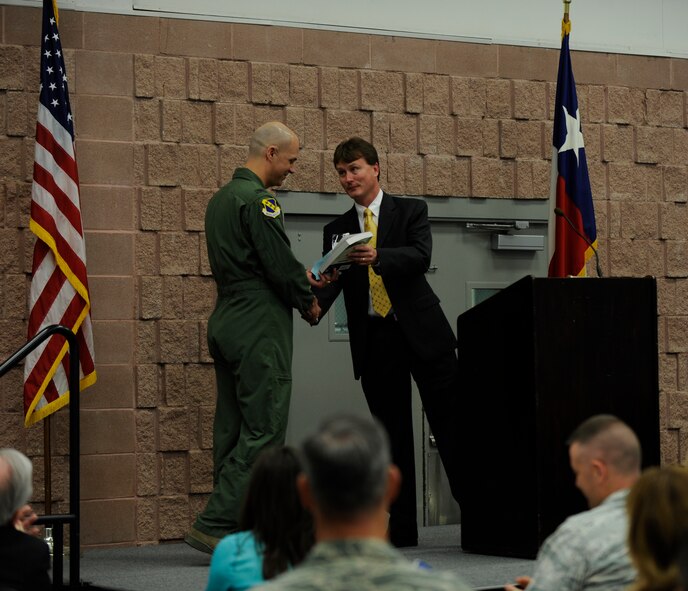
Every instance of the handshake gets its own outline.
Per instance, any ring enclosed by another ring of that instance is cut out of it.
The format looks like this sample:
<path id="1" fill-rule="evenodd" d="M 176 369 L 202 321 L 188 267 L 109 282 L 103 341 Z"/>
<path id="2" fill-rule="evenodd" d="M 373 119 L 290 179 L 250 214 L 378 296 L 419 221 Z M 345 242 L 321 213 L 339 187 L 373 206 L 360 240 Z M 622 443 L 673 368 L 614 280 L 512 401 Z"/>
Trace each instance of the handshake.
<path id="1" fill-rule="evenodd" d="M 321 309 L 318 303 L 317 297 L 313 296 L 313 300 L 310 308 L 306 311 L 302 312 L 301 317 L 312 326 L 316 325 L 319 321 L 321 312 Z"/>
<path id="2" fill-rule="evenodd" d="M 306 276 L 311 286 L 317 288 L 324 288 L 338 279 L 339 275 L 338 270 L 334 269 L 329 273 L 320 273 L 320 279 L 315 279 L 310 269 L 306 269 Z M 316 325 L 319 321 L 322 310 L 319 305 L 317 297 L 313 295 L 313 300 L 309 309 L 302 312 L 301 317 L 312 326 Z"/>

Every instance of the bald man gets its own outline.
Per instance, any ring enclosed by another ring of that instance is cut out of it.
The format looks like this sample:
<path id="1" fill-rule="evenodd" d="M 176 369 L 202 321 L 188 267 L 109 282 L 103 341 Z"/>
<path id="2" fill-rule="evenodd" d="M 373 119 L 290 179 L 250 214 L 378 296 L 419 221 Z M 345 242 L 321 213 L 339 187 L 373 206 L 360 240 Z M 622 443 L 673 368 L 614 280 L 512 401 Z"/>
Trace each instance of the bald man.
<path id="1" fill-rule="evenodd" d="M 293 171 L 299 152 L 299 140 L 291 129 L 278 122 L 269 122 L 258 128 L 250 140 L 248 160 L 244 166 L 235 170 L 231 181 L 213 196 L 207 207 L 205 225 L 209 261 L 218 292 L 217 302 L 208 322 L 208 347 L 214 361 L 217 385 L 216 410 L 213 431 L 213 490 L 206 507 L 185 537 L 185 541 L 197 550 L 210 553 L 222 537 L 237 530 L 240 506 L 251 468 L 258 454 L 264 447 L 284 444 L 291 391 L 293 308 L 312 324 L 316 322 L 320 310 L 310 288 L 315 282 L 308 278 L 305 268 L 293 255 L 284 227 L 281 207 L 269 188 L 280 186 Z"/>
<path id="2" fill-rule="evenodd" d="M 630 487 L 640 478 L 641 464 L 641 447 L 635 433 L 623 422 L 613 415 L 596 415 L 585 421 L 575 430 L 568 440 L 570 463 L 576 478 L 575 484 L 587 500 L 591 510 L 570 517 L 545 541 L 538 554 L 533 577 L 517 577 L 517 583 L 530 591 L 623 591 L 636 581 L 636 573 L 629 556 L 626 542 L 628 522 L 626 510 L 626 500 Z M 514 585 L 506 585 L 506 591 L 517 591 Z"/>

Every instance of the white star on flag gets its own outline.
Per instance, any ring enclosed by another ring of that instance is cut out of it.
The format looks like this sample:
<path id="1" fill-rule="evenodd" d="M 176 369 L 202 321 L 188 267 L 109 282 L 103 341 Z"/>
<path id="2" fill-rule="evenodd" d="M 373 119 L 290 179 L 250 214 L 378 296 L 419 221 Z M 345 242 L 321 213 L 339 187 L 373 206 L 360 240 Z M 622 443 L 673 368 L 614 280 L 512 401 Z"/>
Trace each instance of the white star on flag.
<path id="1" fill-rule="evenodd" d="M 55 98 L 52 102 L 51 100 L 51 104 L 55 107 L 59 104 L 59 100 L 58 102 Z"/>
<path id="2" fill-rule="evenodd" d="M 56 84 L 51 82 L 49 86 L 49 87 L 51 90 L 55 90 L 56 88 Z"/>
<path id="3" fill-rule="evenodd" d="M 581 130 L 580 114 L 579 109 L 576 112 L 576 117 L 574 118 L 569 114 L 565 106 L 561 105 L 564 111 L 567 131 L 566 139 L 563 145 L 559 148 L 558 152 L 561 153 L 570 150 L 574 151 L 578 164 L 579 162 L 579 150 L 584 148 L 584 139 Z"/>

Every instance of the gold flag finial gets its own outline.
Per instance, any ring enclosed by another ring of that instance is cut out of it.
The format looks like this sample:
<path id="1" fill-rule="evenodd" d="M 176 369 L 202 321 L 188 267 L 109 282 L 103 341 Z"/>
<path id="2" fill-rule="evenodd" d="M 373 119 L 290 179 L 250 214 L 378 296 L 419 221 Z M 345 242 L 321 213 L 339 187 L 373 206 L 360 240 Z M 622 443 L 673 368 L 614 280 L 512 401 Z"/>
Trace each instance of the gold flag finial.
<path id="1" fill-rule="evenodd" d="M 570 5 L 572 0 L 563 0 L 564 8 L 564 13 L 562 21 L 562 29 L 561 34 L 563 39 L 565 35 L 569 34 L 571 29 L 571 24 L 569 18 L 569 11 Z"/>

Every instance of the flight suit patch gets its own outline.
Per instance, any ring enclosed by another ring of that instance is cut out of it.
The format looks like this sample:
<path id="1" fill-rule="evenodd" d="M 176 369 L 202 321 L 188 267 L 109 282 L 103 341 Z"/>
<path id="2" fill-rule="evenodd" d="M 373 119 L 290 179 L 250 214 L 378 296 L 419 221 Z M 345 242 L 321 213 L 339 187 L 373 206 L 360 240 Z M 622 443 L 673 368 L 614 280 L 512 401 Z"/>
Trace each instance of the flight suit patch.
<path id="1" fill-rule="evenodd" d="M 266 198 L 262 200 L 262 213 L 266 216 L 272 218 L 276 218 L 280 215 L 281 209 L 277 202 L 275 198 Z"/>

